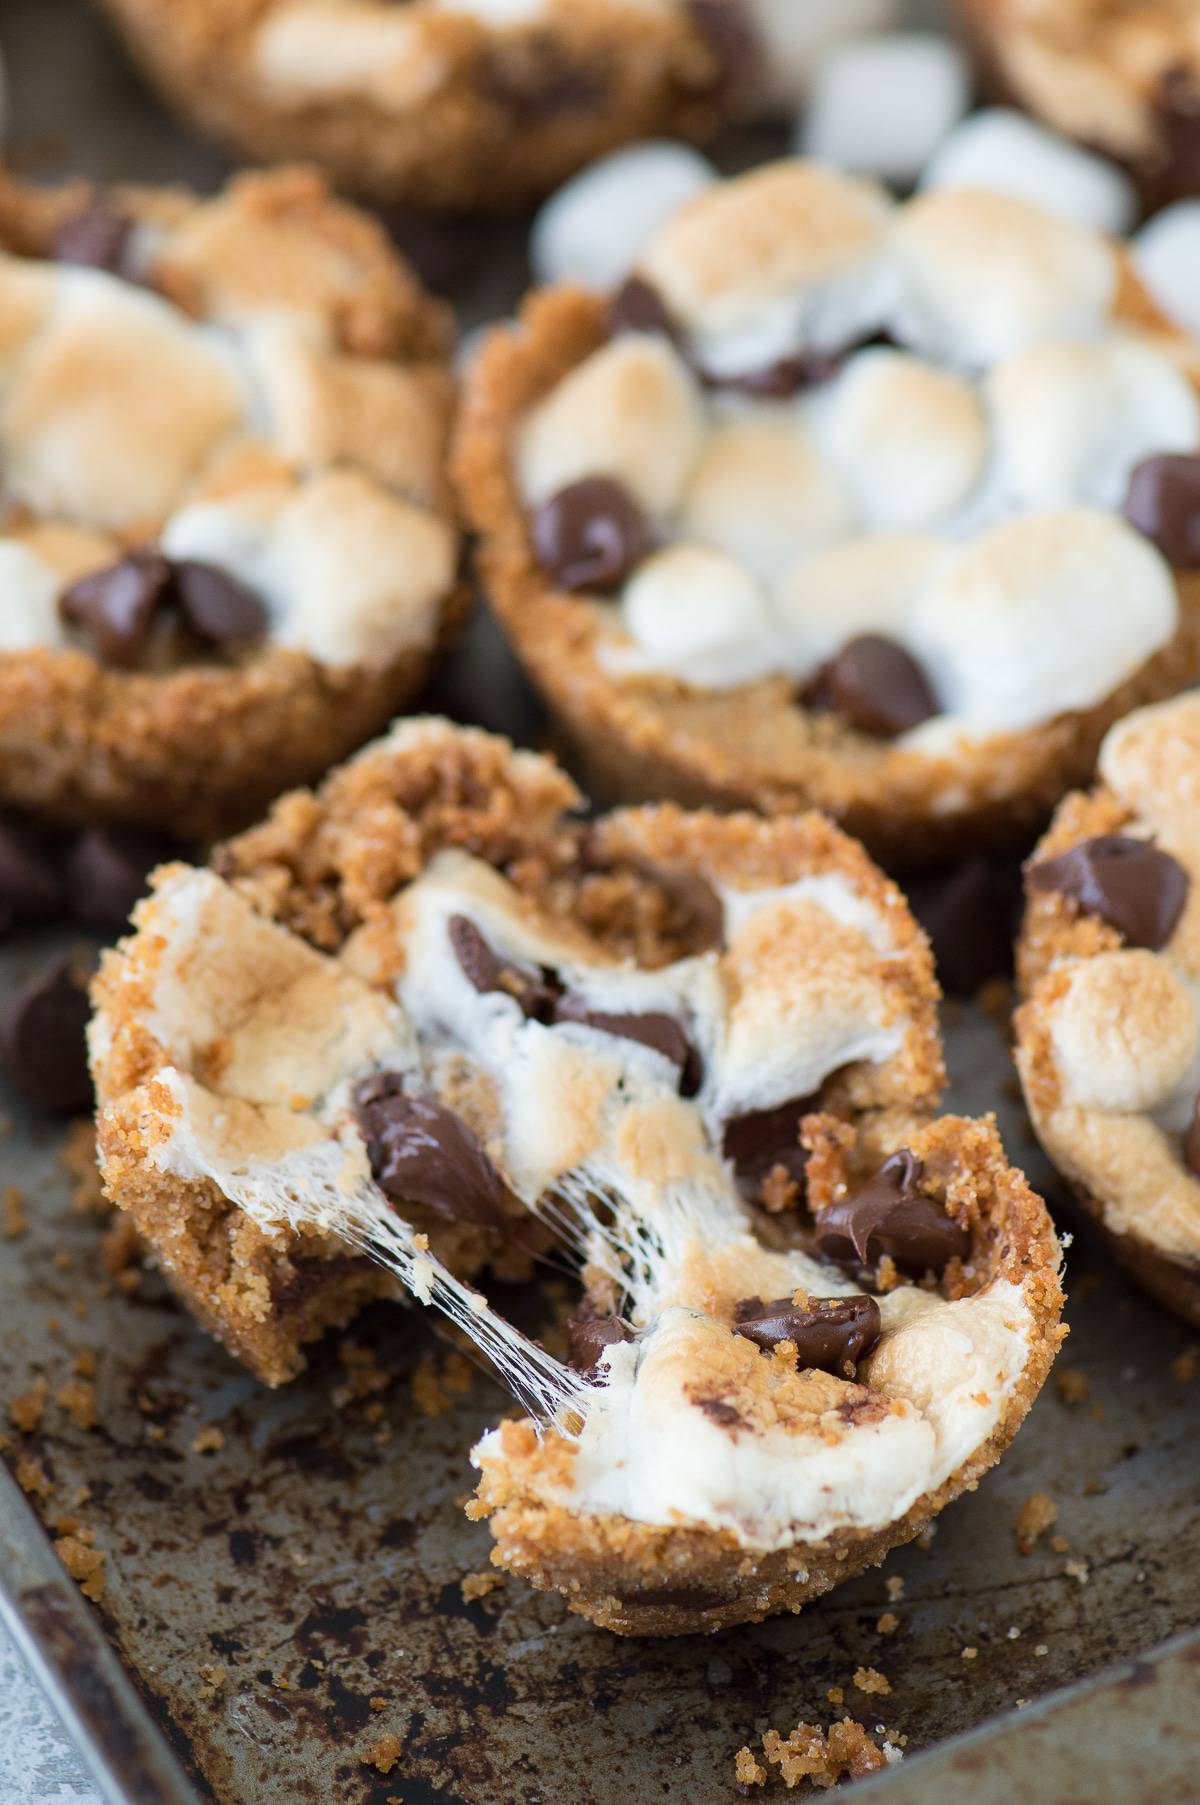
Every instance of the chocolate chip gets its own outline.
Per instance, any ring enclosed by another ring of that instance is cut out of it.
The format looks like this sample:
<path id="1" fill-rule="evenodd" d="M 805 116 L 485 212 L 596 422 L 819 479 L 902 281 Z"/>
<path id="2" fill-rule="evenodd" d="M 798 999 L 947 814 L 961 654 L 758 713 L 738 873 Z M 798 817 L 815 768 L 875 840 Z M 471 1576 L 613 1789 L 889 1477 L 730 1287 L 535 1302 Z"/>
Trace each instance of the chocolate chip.
<path id="1" fill-rule="evenodd" d="M 742 0 L 687 0 L 688 13 L 713 53 L 717 72 L 710 90 L 719 101 L 726 102 L 757 85 L 763 58 L 762 42 L 750 19 L 750 10 Z"/>
<path id="2" fill-rule="evenodd" d="M 645 1045 L 669 1060 L 680 1071 L 680 1092 L 685 1096 L 694 1096 L 699 1090 L 703 1074 L 700 1056 L 676 1018 L 664 1012 L 652 1011 L 636 1013 L 594 1011 L 580 996 L 567 992 L 555 1008 L 555 1022 L 576 1022 L 606 1033 Z"/>
<path id="3" fill-rule="evenodd" d="M 104 200 L 97 200 L 64 221 L 54 235 L 53 254 L 58 262 L 94 268 L 129 278 L 128 250 L 134 222 Z"/>
<path id="4" fill-rule="evenodd" d="M 266 610 L 259 597 L 232 575 L 213 565 L 195 560 L 180 560 L 172 565 L 173 595 L 186 625 L 200 637 L 218 645 L 259 637 L 267 626 Z"/>
<path id="5" fill-rule="evenodd" d="M 475 924 L 466 916 L 456 915 L 449 921 L 449 937 L 459 965 L 476 990 L 482 993 L 500 992 L 511 996 L 518 1004 L 525 1016 L 549 1024 L 552 1020 L 561 987 L 554 973 L 546 968 L 530 968 L 501 958 Z"/>
<path id="6" fill-rule="evenodd" d="M 886 1254 L 902 1272 L 918 1277 L 929 1271 L 939 1275 L 953 1257 L 965 1258 L 970 1249 L 970 1234 L 917 1189 L 922 1173 L 922 1165 L 907 1148 L 889 1157 L 865 1183 L 819 1217 L 816 1235 L 819 1251 L 840 1263 L 872 1266 Z"/>
<path id="7" fill-rule="evenodd" d="M 1128 945 L 1157 951 L 1169 941 L 1186 903 L 1190 882 L 1187 872 L 1173 857 L 1146 841 L 1114 833 L 1085 840 L 1060 855 L 1025 866 L 1026 886 L 1035 893 L 1057 892 L 1075 900 L 1085 912 L 1096 915 L 1119 931 Z"/>
<path id="8" fill-rule="evenodd" d="M 58 918 L 65 911 L 63 888 L 52 859 L 37 837 L 23 824 L 0 817 L 0 933 L 4 933 L 18 923 L 45 923 Z"/>
<path id="9" fill-rule="evenodd" d="M 1123 509 L 1129 522 L 1161 551 L 1171 565 L 1181 569 L 1200 567 L 1200 455 L 1164 454 L 1145 459 L 1132 472 Z"/>
<path id="10" fill-rule="evenodd" d="M 661 335 L 678 344 L 682 339 L 682 333 L 656 289 L 641 277 L 631 276 L 617 289 L 608 302 L 606 317 L 606 326 L 609 337 L 616 337 L 628 332 Z"/>
<path id="11" fill-rule="evenodd" d="M 146 893 L 148 874 L 174 851 L 164 841 L 123 829 L 94 826 L 81 831 L 66 855 L 64 873 L 72 912 L 80 922 L 105 932 L 122 931 L 136 902 Z"/>
<path id="12" fill-rule="evenodd" d="M 803 1186 L 808 1155 L 798 1142 L 802 1117 L 816 1108 L 816 1099 L 812 1096 L 789 1100 L 770 1109 L 749 1113 L 729 1119 L 724 1126 L 722 1148 L 725 1158 L 732 1161 L 739 1190 L 750 1201 L 757 1197 L 764 1182 L 776 1168 L 782 1168 L 788 1178 Z"/>
<path id="13" fill-rule="evenodd" d="M 563 587 L 572 591 L 586 590 L 609 591 L 617 588 L 638 564 L 649 547 L 649 530 L 638 504 L 621 484 L 605 476 L 592 476 L 569 485 L 544 502 L 533 515 L 532 531 L 535 553 L 543 568 Z"/>
<path id="14" fill-rule="evenodd" d="M 64 1113 L 90 1108 L 93 1094 L 87 1063 L 86 1036 L 90 1007 L 85 984 L 65 956 L 35 974 L 13 995 L 0 1020 L 0 1051 L 14 1086 L 27 1101 L 39 1108 Z"/>
<path id="15" fill-rule="evenodd" d="M 971 996 L 987 981 L 1010 972 L 1020 904 L 1020 888 L 1010 867 L 994 865 L 981 858 L 971 858 L 952 871 L 908 878 L 905 891 L 914 914 L 931 941 L 940 983 L 948 994 Z"/>
<path id="16" fill-rule="evenodd" d="M 1183 1155 L 1185 1164 L 1194 1175 L 1200 1178 L 1200 1097 L 1198 1097 L 1194 1106 L 1192 1120 L 1184 1138 Z"/>
<path id="17" fill-rule="evenodd" d="M 745 1419 L 740 1411 L 732 1404 L 725 1399 L 715 1396 L 701 1396 L 692 1400 L 703 1414 L 719 1426 L 733 1430 L 745 1426 Z"/>
<path id="18" fill-rule="evenodd" d="M 708 372 L 699 372 L 707 387 L 739 391 L 762 399 L 779 400 L 790 399 L 799 393 L 825 384 L 839 373 L 845 362 L 845 354 L 832 353 L 791 356 L 754 370 L 733 375 L 715 376 Z"/>
<path id="19" fill-rule="evenodd" d="M 390 1200 L 401 1205 L 417 1204 L 449 1220 L 489 1227 L 506 1227 L 511 1219 L 505 1205 L 509 1193 L 478 1140 L 461 1118 L 428 1093 L 409 1092 L 402 1074 L 384 1071 L 361 1081 L 355 1092 L 356 1113 L 376 1183 Z"/>
<path id="20" fill-rule="evenodd" d="M 481 222 L 475 217 L 436 214 L 420 208 L 396 205 L 382 209 L 381 218 L 389 235 L 425 285 L 442 295 L 449 295 L 478 268 L 486 267 L 485 240 L 481 245 Z"/>
<path id="21" fill-rule="evenodd" d="M 796 1306 L 788 1297 L 764 1304 L 760 1298 L 743 1299 L 735 1308 L 734 1323 L 735 1331 L 755 1342 L 761 1348 L 770 1350 L 786 1340 L 796 1344 L 798 1365 L 853 1379 L 857 1363 L 875 1347 L 881 1331 L 880 1311 L 874 1299 L 865 1295 L 826 1299 L 810 1298 L 805 1305 Z"/>
<path id="22" fill-rule="evenodd" d="M 171 569 L 166 558 L 154 550 L 139 550 L 100 570 L 83 577 L 68 588 L 60 598 L 60 611 L 66 621 L 85 630 L 102 662 L 118 668 L 132 668 L 142 656 L 156 609 L 165 601 L 171 585 Z"/>
<path id="23" fill-rule="evenodd" d="M 608 1346 L 633 1341 L 633 1331 L 617 1315 L 589 1316 L 581 1312 L 569 1319 L 567 1324 L 568 1360 L 572 1368 L 590 1377 L 596 1372 L 601 1354 Z"/>
<path id="24" fill-rule="evenodd" d="M 866 634 L 853 637 L 814 677 L 804 698 L 811 708 L 839 712 L 853 728 L 872 737 L 891 738 L 910 729 L 939 712 L 938 703 L 919 664 L 903 646 L 883 635 Z"/>

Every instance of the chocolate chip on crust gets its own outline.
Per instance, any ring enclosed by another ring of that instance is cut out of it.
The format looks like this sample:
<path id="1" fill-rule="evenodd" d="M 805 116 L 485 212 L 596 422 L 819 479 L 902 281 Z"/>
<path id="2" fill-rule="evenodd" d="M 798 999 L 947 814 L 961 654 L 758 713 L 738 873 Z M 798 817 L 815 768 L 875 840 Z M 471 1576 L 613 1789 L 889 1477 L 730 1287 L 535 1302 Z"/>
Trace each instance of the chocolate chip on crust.
<path id="1" fill-rule="evenodd" d="M 60 262 L 97 269 L 129 279 L 128 250 L 134 222 L 105 200 L 97 199 L 64 221 L 55 233 L 52 250 L 55 259 Z"/>
<path id="2" fill-rule="evenodd" d="M 889 1157 L 868 1180 L 821 1215 L 817 1223 L 816 1240 L 821 1253 L 843 1264 L 873 1265 L 886 1254 L 903 1273 L 920 1276 L 927 1272 L 941 1273 L 953 1257 L 965 1258 L 971 1245 L 969 1233 L 917 1189 L 922 1173 L 922 1163 L 906 1148 Z"/>
<path id="3" fill-rule="evenodd" d="M 217 645 L 223 645 L 260 636 L 267 626 L 266 610 L 260 598 L 229 573 L 211 564 L 194 560 L 181 560 L 171 565 L 172 595 L 187 626 L 200 637 Z"/>
<path id="4" fill-rule="evenodd" d="M 796 1345 L 798 1365 L 853 1379 L 856 1366 L 876 1345 L 881 1331 L 880 1309 L 873 1298 L 866 1296 L 809 1298 L 804 1305 L 795 1305 L 789 1297 L 765 1304 L 760 1297 L 743 1299 L 735 1306 L 734 1329 L 767 1351 L 787 1341 Z"/>
<path id="5" fill-rule="evenodd" d="M 1131 524 L 1160 550 L 1172 566 L 1183 569 L 1200 567 L 1200 455 L 1164 454 L 1145 459 L 1132 471 L 1123 512 Z"/>
<path id="6" fill-rule="evenodd" d="M 141 549 L 102 569 L 80 578 L 62 594 L 59 606 L 64 619 L 85 631 L 103 663 L 118 668 L 133 668 L 142 656 L 156 611 L 166 598 L 173 578 L 167 558 L 153 549 Z"/>
<path id="7" fill-rule="evenodd" d="M 731 1118 L 724 1125 L 722 1147 L 724 1157 L 732 1162 L 739 1189 L 746 1198 L 755 1200 L 763 1183 L 776 1168 L 782 1168 L 787 1178 L 803 1186 L 808 1155 L 798 1142 L 802 1117 L 816 1107 L 816 1099 L 810 1096 L 790 1100 L 766 1110 L 752 1112 Z"/>
<path id="8" fill-rule="evenodd" d="M 58 918 L 64 911 L 65 902 L 62 884 L 52 859 L 35 835 L 23 824 L 0 816 L 0 934 L 20 923 L 44 923 Z"/>
<path id="9" fill-rule="evenodd" d="M 633 1341 L 633 1332 L 621 1318 L 615 1315 L 593 1316 L 580 1313 L 567 1320 L 568 1360 L 572 1368 L 589 1377 L 596 1372 L 601 1354 L 610 1345 Z"/>
<path id="10" fill-rule="evenodd" d="M 1106 834 L 1087 839 L 1056 856 L 1029 864 L 1024 870 L 1027 889 L 1037 893 L 1057 892 L 1073 898 L 1085 912 L 1097 915 L 1120 932 L 1127 945 L 1157 951 L 1169 941 L 1186 903 L 1190 882 L 1187 871 L 1170 855 L 1146 841 L 1122 834 Z"/>
<path id="11" fill-rule="evenodd" d="M 403 1074 L 382 1071 L 359 1082 L 354 1099 L 358 1124 L 366 1143 L 373 1177 L 386 1196 L 398 1205 L 418 1204 L 442 1217 L 489 1227 L 503 1227 L 508 1221 L 506 1186 L 476 1137 L 461 1118 L 430 1094 L 409 1090 Z"/>
<path id="12" fill-rule="evenodd" d="M 803 699 L 814 709 L 837 711 L 854 729 L 876 738 L 893 738 L 938 713 L 939 705 L 920 665 L 902 645 L 881 634 L 863 634 L 850 639 L 835 656 L 817 671 Z"/>
<path id="13" fill-rule="evenodd" d="M 619 587 L 641 560 L 649 546 L 649 530 L 639 505 L 621 484 L 606 476 L 592 476 L 568 485 L 545 501 L 533 514 L 532 531 L 535 552 L 542 566 L 564 589 L 610 591 Z"/>
<path id="14" fill-rule="evenodd" d="M 91 1011 L 86 985 L 69 958 L 63 957 L 34 973 L 14 994 L 0 1018 L 0 1052 L 14 1086 L 29 1103 L 47 1110 L 66 1113 L 90 1108 L 93 1094 L 87 1060 L 86 1030 Z"/>

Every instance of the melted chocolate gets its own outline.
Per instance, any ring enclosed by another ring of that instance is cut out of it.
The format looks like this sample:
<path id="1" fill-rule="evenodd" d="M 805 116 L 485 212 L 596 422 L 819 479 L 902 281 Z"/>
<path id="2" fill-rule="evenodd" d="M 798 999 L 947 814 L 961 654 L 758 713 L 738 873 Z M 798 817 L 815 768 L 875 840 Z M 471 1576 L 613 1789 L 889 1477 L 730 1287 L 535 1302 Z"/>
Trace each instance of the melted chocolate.
<path id="1" fill-rule="evenodd" d="M 568 1360 L 571 1368 L 591 1378 L 597 1371 L 600 1356 L 607 1347 L 633 1340 L 633 1331 L 617 1315 L 591 1316 L 580 1313 L 567 1322 Z"/>
<path id="2" fill-rule="evenodd" d="M 531 968 L 500 958 L 473 921 L 463 915 L 455 915 L 449 921 L 449 936 L 458 963 L 476 990 L 482 993 L 501 993 L 511 996 L 528 1019 L 535 1019 L 548 1024 L 553 1021 L 561 987 L 554 973 L 546 968 Z"/>
<path id="3" fill-rule="evenodd" d="M 728 1120 L 724 1126 L 722 1148 L 725 1158 L 731 1160 L 740 1192 L 750 1201 L 757 1197 L 764 1182 L 777 1167 L 782 1167 L 788 1177 L 803 1187 L 808 1155 L 798 1142 L 802 1117 L 816 1108 L 816 1098 L 810 1096 L 790 1100 L 766 1110 L 748 1113 Z"/>
<path id="4" fill-rule="evenodd" d="M 799 1307 L 786 1297 L 767 1304 L 758 1298 L 743 1299 L 735 1308 L 735 1330 L 767 1351 L 786 1341 L 796 1345 L 798 1365 L 853 1379 L 856 1365 L 876 1346 L 881 1330 L 880 1310 L 874 1299 L 864 1296 L 822 1299 L 812 1298 Z"/>
<path id="5" fill-rule="evenodd" d="M 534 548 L 540 565 L 565 590 L 609 592 L 619 588 L 644 557 L 650 542 L 649 527 L 637 502 L 621 484 L 610 477 L 597 475 L 584 478 L 555 493 L 534 512 L 531 525 Z"/>
<path id="6" fill-rule="evenodd" d="M 367 1147 L 373 1177 L 388 1199 L 399 1205 L 417 1204 L 450 1220 L 498 1228 L 511 1226 L 507 1188 L 479 1142 L 461 1118 L 430 1094 L 408 1091 L 403 1075 L 385 1071 L 362 1080 L 354 1092 L 357 1121 Z"/>
<path id="7" fill-rule="evenodd" d="M 1034 893 L 1056 892 L 1073 898 L 1086 913 L 1095 914 L 1117 930 L 1128 945 L 1159 951 L 1169 940 L 1186 904 L 1190 883 L 1187 872 L 1174 858 L 1145 840 L 1111 833 L 1087 839 L 1057 856 L 1030 864 L 1024 869 L 1027 888 Z"/>
<path id="8" fill-rule="evenodd" d="M 862 634 L 850 639 L 832 659 L 819 669 L 809 685 L 805 699 L 812 709 L 839 712 L 855 730 L 876 738 L 893 738 L 939 713 L 939 704 L 920 665 L 902 645 L 881 634 Z"/>
<path id="9" fill-rule="evenodd" d="M 965 1259 L 970 1249 L 970 1234 L 918 1190 L 923 1166 L 907 1148 L 889 1157 L 863 1185 L 819 1216 L 815 1236 L 821 1253 L 843 1265 L 871 1267 L 886 1255 L 907 1275 L 940 1274 L 954 1256 Z"/>
<path id="10" fill-rule="evenodd" d="M 681 1094 L 691 1097 L 698 1092 L 702 1079 L 702 1063 L 699 1055 L 676 1018 L 664 1012 L 610 1013 L 591 1009 L 581 997 L 569 992 L 562 996 L 555 1009 L 555 1022 L 579 1022 L 600 1031 L 637 1042 L 662 1055 L 679 1069 Z"/>

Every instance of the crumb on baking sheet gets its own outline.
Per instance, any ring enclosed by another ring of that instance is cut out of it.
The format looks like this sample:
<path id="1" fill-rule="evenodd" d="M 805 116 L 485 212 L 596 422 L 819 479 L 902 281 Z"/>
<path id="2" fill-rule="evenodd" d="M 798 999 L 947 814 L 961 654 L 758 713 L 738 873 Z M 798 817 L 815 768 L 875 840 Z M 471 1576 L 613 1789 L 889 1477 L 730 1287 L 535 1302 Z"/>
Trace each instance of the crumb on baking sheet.
<path id="1" fill-rule="evenodd" d="M 0 1231 L 6 1239 L 12 1240 L 19 1239 L 27 1233 L 29 1225 L 25 1210 L 25 1199 L 24 1194 L 17 1185 L 6 1185 L 0 1195 Z"/>
<path id="2" fill-rule="evenodd" d="M 979 1651 L 977 1646 L 973 1645 L 966 1645 L 960 1650 L 961 1658 L 965 1661 L 973 1661 L 977 1659 Z"/>
<path id="3" fill-rule="evenodd" d="M 339 1341 L 337 1352 L 338 1359 L 345 1375 L 344 1381 L 334 1389 L 331 1400 L 339 1410 L 352 1402 L 372 1398 L 387 1390 L 393 1382 L 395 1375 L 381 1365 L 374 1350 L 348 1336 Z"/>
<path id="4" fill-rule="evenodd" d="M 474 1370 L 470 1362 L 458 1350 L 452 1350 L 439 1359 L 434 1355 L 426 1355 L 419 1360 L 411 1380 L 412 1398 L 421 1416 L 435 1418 L 452 1409 L 455 1398 L 465 1395 L 473 1383 Z"/>
<path id="5" fill-rule="evenodd" d="M 504 1583 L 504 1574 L 496 1569 L 490 1569 L 465 1575 L 461 1582 L 461 1593 L 465 1602 L 471 1602 L 487 1595 Z"/>
<path id="6" fill-rule="evenodd" d="M 1195 1379 L 1200 1361 L 1200 1349 L 1194 1347 L 1187 1350 L 1175 1358 L 1170 1365 L 1172 1376 L 1181 1383 L 1190 1383 Z"/>
<path id="7" fill-rule="evenodd" d="M 900 1626 L 900 1619 L 894 1612 L 888 1611 L 882 1614 L 875 1625 L 876 1632 L 883 1635 L 893 1635 Z"/>
<path id="8" fill-rule="evenodd" d="M 905 1577 L 897 1574 L 888 1576 L 885 1581 L 886 1594 L 890 1603 L 897 1603 L 903 1598 L 905 1589 Z"/>
<path id="9" fill-rule="evenodd" d="M 95 1388 L 90 1380 L 76 1376 L 60 1385 L 55 1395 L 55 1401 L 67 1414 L 77 1429 L 85 1431 L 93 1429 L 97 1421 L 97 1410 Z"/>
<path id="10" fill-rule="evenodd" d="M 844 1777 L 861 1778 L 902 1759 L 902 1738 L 887 1730 L 880 1745 L 861 1723 L 847 1716 L 832 1724 L 827 1732 L 812 1724 L 802 1722 L 785 1738 L 778 1731 L 768 1730 L 761 1739 L 765 1766 L 748 1746 L 738 1750 L 734 1760 L 735 1782 L 743 1788 L 766 1785 L 771 1778 L 769 1767 L 775 1767 L 788 1790 L 807 1783 L 822 1790 L 836 1786 Z"/>
<path id="11" fill-rule="evenodd" d="M 393 1732 L 385 1732 L 371 1747 L 362 1758 L 362 1764 L 374 1766 L 380 1773 L 386 1775 L 396 1766 L 402 1756 L 402 1742 Z"/>
<path id="12" fill-rule="evenodd" d="M 191 1452 L 201 1454 L 220 1451 L 225 1445 L 225 1434 L 216 1424 L 204 1424 L 198 1428 L 191 1442 Z"/>
<path id="13" fill-rule="evenodd" d="M 1081 1369 L 1074 1367 L 1059 1367 L 1054 1374 L 1054 1379 L 1061 1401 L 1067 1405 L 1075 1405 L 1086 1401 L 1090 1394 L 1090 1382 L 1087 1376 Z"/>
<path id="14" fill-rule="evenodd" d="M 68 1572 L 79 1584 L 83 1594 L 93 1600 L 100 1600 L 104 1591 L 105 1579 L 103 1565 L 107 1557 L 105 1552 L 92 1547 L 88 1530 L 60 1534 L 54 1541 L 54 1549 Z"/>
<path id="15" fill-rule="evenodd" d="M 47 1497 L 52 1489 L 52 1484 L 41 1463 L 31 1455 L 21 1454 L 18 1458 L 15 1471 L 17 1481 L 22 1490 L 31 1496 Z"/>
<path id="16" fill-rule="evenodd" d="M 1086 1562 L 1082 1560 L 1068 1560 L 1064 1565 L 1063 1571 L 1067 1576 L 1075 1579 L 1081 1585 L 1088 1583 L 1090 1571 Z"/>
<path id="17" fill-rule="evenodd" d="M 856 1689 L 867 1694 L 885 1695 L 891 1692 L 891 1683 L 883 1673 L 872 1667 L 859 1666 L 854 1672 L 853 1683 Z"/>
<path id="18" fill-rule="evenodd" d="M 48 1381 L 40 1376 L 26 1391 L 9 1400 L 8 1413 L 13 1424 L 22 1434 L 31 1434 L 40 1425 L 48 1397 Z"/>
<path id="19" fill-rule="evenodd" d="M 77 1352 L 72 1363 L 73 1371 L 80 1377 L 90 1379 L 95 1377 L 97 1369 L 97 1356 L 94 1349 L 86 1347 Z"/>
<path id="20" fill-rule="evenodd" d="M 114 1220 L 103 1236 L 101 1242 L 101 1256 L 104 1270 L 122 1291 L 129 1293 L 136 1288 L 139 1276 L 141 1247 L 140 1238 L 131 1218 L 122 1214 Z"/>
<path id="21" fill-rule="evenodd" d="M 94 1124 L 90 1117 L 80 1117 L 71 1122 L 64 1135 L 59 1159 L 71 1181 L 71 1204 L 77 1212 L 90 1215 L 107 1215 L 115 1207 L 103 1194 L 96 1152 Z"/>
<path id="22" fill-rule="evenodd" d="M 1016 1512 L 1013 1526 L 1019 1553 L 1026 1555 L 1031 1553 L 1039 1538 L 1057 1521 L 1059 1507 L 1051 1496 L 1044 1492 L 1034 1492 L 1025 1499 Z"/>
<path id="23" fill-rule="evenodd" d="M 215 1697 L 225 1686 L 227 1678 L 227 1671 L 221 1664 L 201 1663 L 199 1669 L 202 1683 L 197 1689 L 195 1696 L 198 1701 L 205 1701 Z"/>

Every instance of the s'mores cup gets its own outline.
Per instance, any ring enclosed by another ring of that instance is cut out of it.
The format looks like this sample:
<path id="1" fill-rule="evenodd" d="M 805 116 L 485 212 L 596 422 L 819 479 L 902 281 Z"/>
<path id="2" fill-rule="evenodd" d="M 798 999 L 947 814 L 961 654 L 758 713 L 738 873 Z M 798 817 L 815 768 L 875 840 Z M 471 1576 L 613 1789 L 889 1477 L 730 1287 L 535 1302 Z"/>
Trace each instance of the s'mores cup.
<path id="1" fill-rule="evenodd" d="M 1018 1065 L 1033 1124 L 1045 1149 L 1134 1277 L 1168 1308 L 1200 1327 L 1200 694 L 1194 692 L 1132 714 L 1111 730 L 1102 746 L 1096 789 L 1067 796 L 1025 871 L 1027 905 L 1017 953 L 1023 1001 L 1016 1015 Z"/>
<path id="2" fill-rule="evenodd" d="M 956 0 L 956 12 L 977 56 L 985 83 L 996 95 L 1020 105 L 1065 136 L 1116 159 L 1129 168 L 1152 207 L 1200 192 L 1200 32 L 1192 0 Z"/>
<path id="3" fill-rule="evenodd" d="M 575 789 L 548 760 L 432 719 L 403 723 L 312 792 L 284 797 L 263 825 L 220 848 L 211 868 L 167 867 L 97 980 L 91 1043 L 103 1179 L 197 1317 L 270 1383 L 296 1371 L 306 1341 L 374 1295 L 403 1288 L 443 1312 L 490 1359 L 527 1413 L 487 1434 L 473 1454 L 482 1476 L 472 1515 L 490 1517 L 499 1561 L 605 1626 L 635 1634 L 710 1629 L 796 1607 L 911 1537 L 999 1457 L 1044 1381 L 1060 1338 L 1059 1249 L 1043 1205 L 1005 1158 L 992 1121 L 935 1116 L 943 1076 L 931 955 L 898 890 L 827 819 L 641 808 L 581 821 Z M 514 1274 L 551 1248 L 577 1265 L 581 1291 L 562 1359 L 517 1332 L 476 1287 L 484 1267 Z"/>
<path id="4" fill-rule="evenodd" d="M 209 201 L 175 190 L 31 189 L 4 178 L 0 190 L 0 802 L 66 822 L 105 821 L 199 836 L 248 820 L 287 786 L 314 776 L 379 729 L 413 695 L 462 610 L 455 520 L 443 468 L 453 396 L 449 318 L 418 284 L 374 221 L 335 200 L 310 172 L 242 176 Z"/>
<path id="5" fill-rule="evenodd" d="M 1196 674 L 1200 639 L 1200 550 L 1179 525 L 1170 493 L 1189 482 L 1200 443 L 1197 347 L 1158 317 L 1114 242 L 1011 198 L 966 190 L 933 191 L 898 206 L 875 184 L 796 160 L 706 190 L 646 243 L 633 277 L 606 301 L 570 288 L 535 292 L 516 327 L 496 329 L 470 369 L 455 456 L 462 498 L 482 538 L 480 570 L 494 609 L 527 669 L 572 736 L 599 791 L 783 811 L 815 803 L 891 861 L 1001 844 L 1036 825 L 1066 788 L 1087 776 L 1105 728 L 1134 705 L 1175 692 Z"/>

